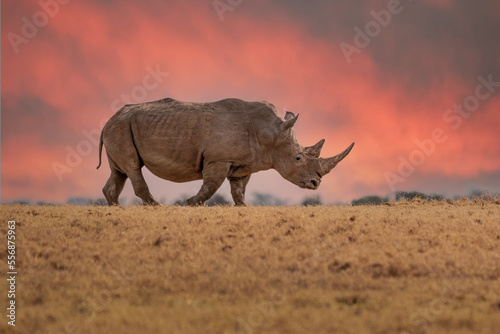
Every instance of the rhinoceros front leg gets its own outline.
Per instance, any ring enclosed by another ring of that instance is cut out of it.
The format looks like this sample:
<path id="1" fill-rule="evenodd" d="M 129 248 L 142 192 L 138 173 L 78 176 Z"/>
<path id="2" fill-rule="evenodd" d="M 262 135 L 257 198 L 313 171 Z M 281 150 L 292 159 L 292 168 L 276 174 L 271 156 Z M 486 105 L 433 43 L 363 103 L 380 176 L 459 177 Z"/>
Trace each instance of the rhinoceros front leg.
<path id="1" fill-rule="evenodd" d="M 246 206 L 245 197 L 245 190 L 250 178 L 250 174 L 246 176 L 237 178 L 231 177 L 227 178 L 230 182 L 231 192 L 231 194 L 236 206 Z"/>
<path id="2" fill-rule="evenodd" d="M 209 163 L 204 167 L 202 172 L 203 178 L 203 184 L 198 194 L 190 198 L 186 201 L 186 205 L 190 206 L 203 205 L 205 201 L 209 199 L 217 190 L 221 185 L 228 174 L 231 164 L 227 162 L 216 162 L 214 163 Z"/>

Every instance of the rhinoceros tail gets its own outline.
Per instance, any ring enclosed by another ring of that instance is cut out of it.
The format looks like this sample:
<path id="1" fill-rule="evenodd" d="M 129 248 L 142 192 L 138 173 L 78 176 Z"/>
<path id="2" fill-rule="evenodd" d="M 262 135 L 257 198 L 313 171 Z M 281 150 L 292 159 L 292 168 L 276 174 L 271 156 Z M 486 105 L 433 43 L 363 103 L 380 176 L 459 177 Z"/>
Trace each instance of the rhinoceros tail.
<path id="1" fill-rule="evenodd" d="M 101 131 L 101 133 L 99 143 L 99 163 L 96 169 L 100 169 L 99 168 L 101 165 L 101 159 L 103 143 L 103 131 Z"/>

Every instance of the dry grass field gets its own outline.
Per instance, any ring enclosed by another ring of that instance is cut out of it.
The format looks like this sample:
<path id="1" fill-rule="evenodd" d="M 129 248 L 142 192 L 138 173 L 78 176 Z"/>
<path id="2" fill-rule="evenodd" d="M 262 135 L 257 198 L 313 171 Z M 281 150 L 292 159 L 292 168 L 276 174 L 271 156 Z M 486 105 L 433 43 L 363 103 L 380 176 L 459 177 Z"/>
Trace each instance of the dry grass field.
<path id="1" fill-rule="evenodd" d="M 465 200 L 450 202 L 426 202 L 417 200 L 376 206 L 262 207 L 96 207 L 0 205 L 2 245 L 1 260 L 1 299 L 3 312 L 0 333 L 15 332 L 7 325 L 6 308 L 8 287 L 6 283 L 7 261 L 5 234 L 8 220 L 16 220 L 17 271 L 16 294 L 17 315 L 15 333 L 332 333 L 500 333 L 500 200 Z"/>

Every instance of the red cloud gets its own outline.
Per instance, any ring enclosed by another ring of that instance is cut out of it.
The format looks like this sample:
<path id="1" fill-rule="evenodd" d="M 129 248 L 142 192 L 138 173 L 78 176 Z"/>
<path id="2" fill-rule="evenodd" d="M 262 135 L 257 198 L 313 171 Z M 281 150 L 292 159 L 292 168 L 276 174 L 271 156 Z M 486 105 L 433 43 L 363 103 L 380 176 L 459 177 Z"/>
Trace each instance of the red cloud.
<path id="1" fill-rule="evenodd" d="M 4 201 L 22 197 L 60 201 L 69 196 L 98 194 L 108 173 L 93 170 L 97 157 L 97 149 L 69 172 L 63 174 L 64 182 L 60 183 L 52 167 L 54 161 L 67 166 L 68 146 L 74 150 L 86 138 L 81 130 L 99 131 L 101 120 L 109 117 L 120 104 L 141 102 L 170 96 L 181 100 L 204 101 L 233 97 L 255 100 L 269 100 L 283 114 L 285 109 L 302 114 L 295 130 L 304 147 L 326 138 L 323 156 L 338 154 L 353 141 L 357 143 L 350 156 L 326 178 L 320 190 L 326 199 L 349 200 L 365 191 L 390 192 L 383 173 L 397 173 L 401 157 L 406 159 L 419 147 L 417 143 L 430 138 L 434 128 L 442 128 L 448 137 L 417 167 L 420 172 L 444 174 L 450 177 L 471 177 L 500 169 L 498 131 L 492 124 L 498 124 L 498 99 L 489 99 L 455 131 L 443 119 L 443 114 L 465 95 L 473 93 L 476 82 L 459 81 L 451 66 L 430 45 L 419 39 L 413 46 L 426 67 L 440 72 L 433 88 L 419 86 L 412 92 L 407 84 L 415 78 L 385 72 L 366 49 L 361 52 L 352 64 L 348 64 L 338 46 L 339 41 L 314 36 L 278 7 L 271 7 L 262 18 L 248 13 L 238 6 L 221 21 L 211 6 L 190 7 L 186 4 L 149 4 L 115 3 L 112 7 L 93 1 L 68 3 L 16 55 L 6 39 L 7 31 L 19 31 L 22 21 L 10 18 L 2 32 L 3 62 L 2 95 L 15 99 L 36 96 L 60 112 L 60 127 L 73 134 L 72 139 L 48 147 L 40 141 L 44 128 L 36 129 L 31 136 L 2 141 L 2 188 Z M 17 5 L 15 12 L 19 18 L 39 9 L 31 5 Z M 377 41 L 397 51 L 387 35 L 381 34 Z M 152 81 L 151 72 L 157 70 L 165 74 Z M 21 178 L 29 179 L 29 186 L 18 186 Z M 449 6 L 450 2 L 438 1 L 439 6 Z M 33 109 L 33 120 L 40 116 Z M 478 55 L 470 52 L 472 62 Z M 17 110 L 3 110 L 15 114 Z M 413 28 L 403 25 L 402 30 Z"/>

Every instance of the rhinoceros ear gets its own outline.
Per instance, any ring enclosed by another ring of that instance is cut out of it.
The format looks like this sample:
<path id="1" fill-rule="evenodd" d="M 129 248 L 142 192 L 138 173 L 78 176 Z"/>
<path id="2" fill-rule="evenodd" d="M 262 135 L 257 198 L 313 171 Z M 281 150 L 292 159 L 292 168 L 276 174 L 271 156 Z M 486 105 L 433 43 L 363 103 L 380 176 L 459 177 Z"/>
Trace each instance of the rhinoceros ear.
<path id="1" fill-rule="evenodd" d="M 295 117 L 294 113 L 290 112 L 291 111 L 286 111 L 286 113 L 284 119 L 287 120 L 291 119 Z"/>
<path id="2" fill-rule="evenodd" d="M 314 145 L 309 147 L 305 147 L 305 150 L 306 154 L 311 156 L 315 158 L 319 158 L 319 155 L 320 157 L 322 147 L 325 141 L 325 139 L 323 139 L 318 142 L 318 143 Z"/>
<path id="3" fill-rule="evenodd" d="M 280 126 L 280 128 L 281 132 L 285 131 L 293 127 L 299 115 L 297 115 L 287 119 L 287 117 L 289 114 L 293 115 L 293 113 L 287 112 L 287 115 L 285 116 L 285 120 Z"/>

